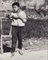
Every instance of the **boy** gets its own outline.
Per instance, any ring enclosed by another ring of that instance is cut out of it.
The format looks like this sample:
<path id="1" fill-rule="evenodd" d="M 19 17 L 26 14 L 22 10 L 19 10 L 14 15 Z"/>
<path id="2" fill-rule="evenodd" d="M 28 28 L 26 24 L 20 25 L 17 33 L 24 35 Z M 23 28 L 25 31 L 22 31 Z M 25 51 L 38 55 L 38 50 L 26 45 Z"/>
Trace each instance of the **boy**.
<path id="1" fill-rule="evenodd" d="M 12 4 L 13 11 L 10 16 L 10 17 L 12 20 L 12 25 L 11 23 L 12 27 L 12 51 L 11 52 L 13 57 L 15 51 L 17 39 L 18 37 L 18 43 L 19 53 L 22 54 L 23 54 L 21 50 L 22 48 L 22 39 L 21 32 L 23 28 L 25 25 L 26 20 L 26 16 L 25 12 L 20 9 L 20 6 L 18 2 L 16 2 Z"/>

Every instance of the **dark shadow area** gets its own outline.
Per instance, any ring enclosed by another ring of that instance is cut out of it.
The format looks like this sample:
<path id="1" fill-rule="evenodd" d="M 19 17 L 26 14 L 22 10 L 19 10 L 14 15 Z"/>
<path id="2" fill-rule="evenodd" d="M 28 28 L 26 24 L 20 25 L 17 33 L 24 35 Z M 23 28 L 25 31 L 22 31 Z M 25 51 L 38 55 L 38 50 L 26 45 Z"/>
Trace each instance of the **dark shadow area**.
<path id="1" fill-rule="evenodd" d="M 48 35 L 48 20 L 42 20 L 38 19 L 36 20 L 32 19 L 28 19 L 26 23 L 26 26 L 25 26 L 23 31 L 22 32 L 23 35 L 22 36 L 23 38 L 27 38 L 36 37 L 34 38 L 46 37 L 47 39 Z"/>
<path id="2" fill-rule="evenodd" d="M 3 50 L 4 54 L 6 52 L 11 52 L 11 47 L 7 47 L 7 45 L 3 45 Z"/>

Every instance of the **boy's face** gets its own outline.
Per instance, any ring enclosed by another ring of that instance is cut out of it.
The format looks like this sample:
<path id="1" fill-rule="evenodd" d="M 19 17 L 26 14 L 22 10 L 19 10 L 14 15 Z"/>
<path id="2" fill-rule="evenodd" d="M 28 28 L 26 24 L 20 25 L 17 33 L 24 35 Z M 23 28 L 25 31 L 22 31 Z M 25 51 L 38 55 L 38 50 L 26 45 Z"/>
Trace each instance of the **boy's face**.
<path id="1" fill-rule="evenodd" d="M 19 10 L 19 7 L 15 5 L 14 4 L 13 10 L 16 12 Z"/>

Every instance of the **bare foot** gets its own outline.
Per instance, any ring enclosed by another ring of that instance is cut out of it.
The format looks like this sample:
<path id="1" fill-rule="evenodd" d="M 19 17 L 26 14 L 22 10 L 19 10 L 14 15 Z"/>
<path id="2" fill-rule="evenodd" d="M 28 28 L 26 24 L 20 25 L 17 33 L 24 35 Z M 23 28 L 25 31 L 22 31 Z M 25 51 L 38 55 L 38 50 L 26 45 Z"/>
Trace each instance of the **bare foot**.
<path id="1" fill-rule="evenodd" d="M 24 55 L 23 54 L 22 50 L 18 49 L 20 50 L 18 51 L 20 55 Z"/>

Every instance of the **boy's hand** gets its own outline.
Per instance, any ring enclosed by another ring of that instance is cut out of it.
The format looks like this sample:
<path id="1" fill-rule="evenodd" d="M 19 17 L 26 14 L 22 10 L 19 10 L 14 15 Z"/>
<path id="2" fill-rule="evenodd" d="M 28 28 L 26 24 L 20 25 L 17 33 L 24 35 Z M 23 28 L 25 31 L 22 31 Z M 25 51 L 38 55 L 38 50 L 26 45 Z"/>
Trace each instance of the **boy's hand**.
<path id="1" fill-rule="evenodd" d="M 10 18 L 10 15 L 7 14 L 6 17 L 9 18 Z"/>

